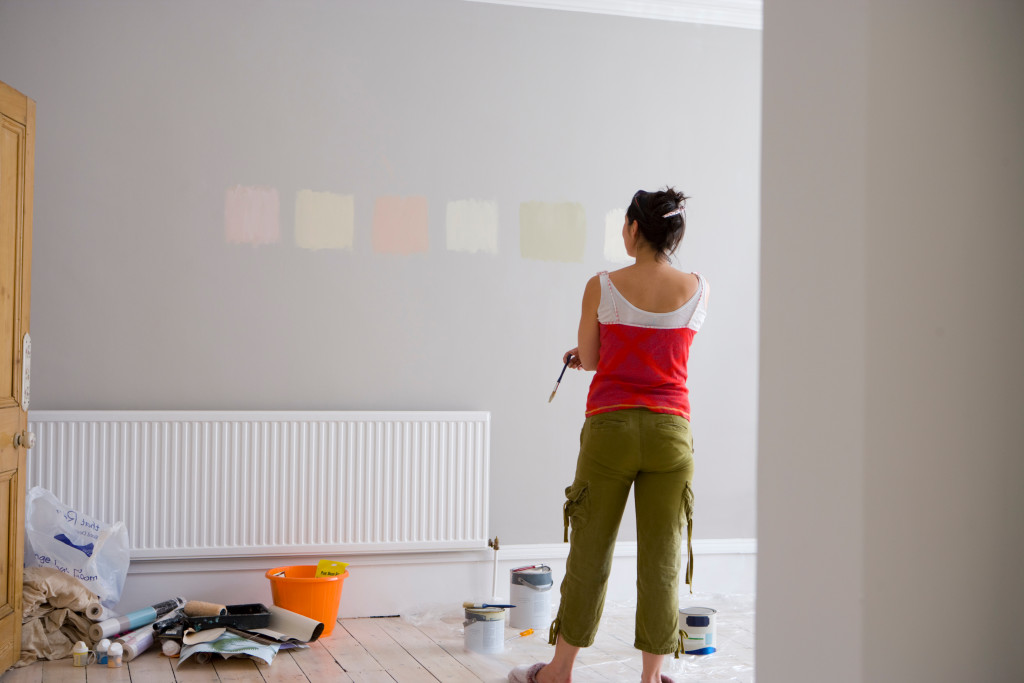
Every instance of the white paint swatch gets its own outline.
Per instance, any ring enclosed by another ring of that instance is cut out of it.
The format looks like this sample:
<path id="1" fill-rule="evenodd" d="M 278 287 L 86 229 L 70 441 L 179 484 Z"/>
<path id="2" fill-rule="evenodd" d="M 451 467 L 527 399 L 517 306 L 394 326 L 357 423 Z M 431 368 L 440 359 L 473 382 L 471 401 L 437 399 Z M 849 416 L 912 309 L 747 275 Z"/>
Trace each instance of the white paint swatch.
<path id="1" fill-rule="evenodd" d="M 468 199 L 464 200 L 448 201 L 446 209 L 446 247 L 450 251 L 474 253 L 480 252 L 497 254 L 498 220 L 498 204 L 493 201 Z"/>
<path id="2" fill-rule="evenodd" d="M 317 192 L 310 190 L 300 190 L 296 196 L 295 221 L 295 241 L 297 246 L 307 249 L 352 249 L 354 240 L 354 197 L 350 195 L 342 195 L 329 192 Z"/>
<path id="3" fill-rule="evenodd" d="M 622 233 L 626 213 L 625 209 L 617 208 L 608 212 L 605 217 L 604 257 L 608 262 L 628 262 L 633 259 L 627 254 Z"/>

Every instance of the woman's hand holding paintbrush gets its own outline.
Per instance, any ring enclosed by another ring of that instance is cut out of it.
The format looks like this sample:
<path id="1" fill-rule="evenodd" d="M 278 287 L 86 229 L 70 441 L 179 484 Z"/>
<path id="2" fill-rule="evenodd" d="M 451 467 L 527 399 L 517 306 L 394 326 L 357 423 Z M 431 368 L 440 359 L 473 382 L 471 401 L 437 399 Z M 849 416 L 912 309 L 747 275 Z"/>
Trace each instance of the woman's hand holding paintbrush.
<path id="1" fill-rule="evenodd" d="M 554 388 L 549 397 L 549 403 L 553 400 L 563 376 L 566 368 L 571 366 L 575 369 L 579 369 L 583 366 L 578 357 L 578 349 L 574 348 L 566 353 L 563 357 L 564 364 L 561 372 L 557 380 Z"/>

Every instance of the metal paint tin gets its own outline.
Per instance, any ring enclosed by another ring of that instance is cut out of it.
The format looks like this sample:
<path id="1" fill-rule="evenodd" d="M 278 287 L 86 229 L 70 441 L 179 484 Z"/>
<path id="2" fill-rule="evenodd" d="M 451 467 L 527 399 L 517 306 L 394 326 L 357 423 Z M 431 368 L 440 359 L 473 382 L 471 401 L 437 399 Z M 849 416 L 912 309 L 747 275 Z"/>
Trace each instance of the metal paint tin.
<path id="1" fill-rule="evenodd" d="M 504 645 L 505 608 L 466 608 L 465 612 L 464 631 L 464 642 L 465 648 L 471 651 L 484 654 L 493 654 L 503 652 Z"/>
<path id="2" fill-rule="evenodd" d="M 551 621 L 551 591 L 553 584 L 551 569 L 546 564 L 511 569 L 510 603 L 516 606 L 510 610 L 510 627 L 518 629 L 532 628 L 537 629 L 547 628 Z"/>
<path id="3" fill-rule="evenodd" d="M 702 655 L 714 653 L 717 649 L 716 636 L 716 618 L 717 612 L 714 608 L 693 606 L 679 609 L 679 626 L 684 654 Z"/>

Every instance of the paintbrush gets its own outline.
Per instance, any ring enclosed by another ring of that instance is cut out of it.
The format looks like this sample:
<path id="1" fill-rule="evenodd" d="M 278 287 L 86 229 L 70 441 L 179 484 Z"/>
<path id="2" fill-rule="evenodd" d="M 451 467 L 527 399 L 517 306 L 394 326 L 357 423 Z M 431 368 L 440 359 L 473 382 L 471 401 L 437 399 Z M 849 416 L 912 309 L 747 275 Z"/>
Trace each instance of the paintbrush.
<path id="1" fill-rule="evenodd" d="M 506 604 L 494 604 L 482 603 L 464 602 L 462 607 L 469 609 L 498 608 L 514 608 L 516 605 Z"/>
<path id="2" fill-rule="evenodd" d="M 549 404 L 553 399 L 554 398 L 565 371 L 573 357 L 572 354 L 568 355 L 562 370 L 557 380 L 553 390 L 549 398 Z"/>

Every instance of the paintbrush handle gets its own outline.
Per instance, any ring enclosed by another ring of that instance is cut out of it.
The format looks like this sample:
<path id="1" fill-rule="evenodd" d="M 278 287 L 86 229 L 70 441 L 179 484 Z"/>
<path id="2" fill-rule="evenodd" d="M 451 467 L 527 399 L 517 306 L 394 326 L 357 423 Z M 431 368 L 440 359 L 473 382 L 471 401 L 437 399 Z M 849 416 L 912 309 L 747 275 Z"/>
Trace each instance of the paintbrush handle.
<path id="1" fill-rule="evenodd" d="M 573 357 L 572 355 L 569 355 L 566 360 L 564 364 L 561 372 L 556 383 L 556 385 L 561 382 L 562 379 L 567 368 Z"/>

